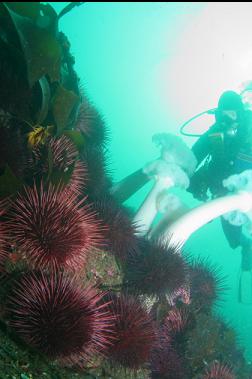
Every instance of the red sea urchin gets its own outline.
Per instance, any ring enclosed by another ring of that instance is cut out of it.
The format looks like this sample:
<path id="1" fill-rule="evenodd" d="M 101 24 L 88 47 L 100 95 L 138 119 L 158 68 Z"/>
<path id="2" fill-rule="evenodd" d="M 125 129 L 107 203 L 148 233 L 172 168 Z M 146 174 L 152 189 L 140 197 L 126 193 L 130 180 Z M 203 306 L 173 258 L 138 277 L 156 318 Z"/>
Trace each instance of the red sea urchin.
<path id="1" fill-rule="evenodd" d="M 187 266 L 182 256 L 178 253 L 178 249 L 172 246 L 156 241 L 142 239 L 139 240 L 139 252 L 128 259 L 124 278 L 124 285 L 128 288 L 130 292 L 136 292 L 144 295 L 153 296 L 160 296 L 165 295 L 169 298 L 180 288 L 185 285 L 187 278 Z"/>
<path id="2" fill-rule="evenodd" d="M 40 189 L 26 187 L 22 193 L 19 193 L 15 201 L 13 201 L 11 208 L 8 214 L 8 226 L 13 240 L 29 263 L 36 268 L 55 267 L 64 266 L 76 270 L 82 268 L 85 259 L 90 250 L 100 245 L 102 241 L 101 233 L 102 229 L 87 205 L 83 205 L 83 200 L 76 203 L 74 194 L 68 194 L 50 185 L 47 191 L 43 189 L 43 184 L 41 184 Z"/>
<path id="3" fill-rule="evenodd" d="M 189 266 L 190 287 L 192 304 L 198 308 L 202 309 L 211 307 L 214 302 L 220 300 L 220 296 L 227 288 L 225 284 L 225 278 L 220 273 L 220 269 L 212 264 L 207 260 L 199 259 Z"/>
<path id="4" fill-rule="evenodd" d="M 74 193 L 79 194 L 84 186 L 85 181 L 87 173 L 84 164 L 78 159 L 78 152 L 76 148 L 70 140 L 65 136 L 58 138 L 59 139 L 54 138 L 49 141 L 49 148 L 51 152 L 53 164 L 52 170 L 56 170 L 62 173 L 72 169 L 72 174 L 69 182 L 66 189 L 69 191 L 73 191 Z"/>
<path id="5" fill-rule="evenodd" d="M 76 130 L 80 131 L 83 133 L 85 140 L 89 146 L 92 145 L 99 146 L 103 147 L 106 143 L 108 138 L 108 132 L 106 128 L 105 123 L 102 117 L 96 109 L 84 95 L 83 96 L 82 102 L 80 106 L 75 126 Z"/>
<path id="6" fill-rule="evenodd" d="M 7 238 L 8 240 L 7 234 L 7 230 L 5 225 L 0 219 L 0 279 L 4 271 L 4 267 L 7 257 L 8 259 L 8 254 L 6 250 Z M 0 202 L 0 217 L 3 215 L 4 211 L 4 203 L 2 202 Z"/>
<path id="7" fill-rule="evenodd" d="M 85 185 L 84 193 L 88 195 L 91 199 L 95 199 L 100 198 L 101 194 L 105 194 L 109 193 L 110 188 L 112 185 L 111 174 L 109 168 L 109 162 L 107 158 L 107 151 L 99 147 L 93 147 L 87 146 L 81 152 L 80 157 L 86 168 L 88 173 L 87 178 Z"/>
<path id="8" fill-rule="evenodd" d="M 171 336 L 175 336 L 179 333 L 185 331 L 190 321 L 189 317 L 190 317 L 188 309 L 186 308 L 179 309 L 174 307 L 174 308 L 169 311 L 164 321 L 164 327 L 169 335 Z"/>
<path id="9" fill-rule="evenodd" d="M 107 297 L 111 302 L 108 306 L 110 312 L 115 318 L 115 323 L 113 329 L 115 341 L 110 347 L 107 354 L 110 362 L 114 365 L 116 364 L 125 368 L 136 370 L 149 360 L 152 347 L 155 342 L 156 336 L 156 329 L 155 324 L 149 313 L 137 298 L 129 295 L 121 294 L 119 295 L 111 295 Z"/>
<path id="10" fill-rule="evenodd" d="M 110 251 L 116 257 L 118 261 L 125 263 L 129 256 L 133 255 L 138 247 L 138 239 L 136 235 L 137 229 L 135 225 L 132 221 L 127 211 L 123 206 L 118 204 L 111 196 L 104 196 L 99 200 L 95 201 L 92 205 L 92 209 L 96 212 L 97 216 L 101 222 L 106 228 L 104 235 L 107 245 L 106 250 Z"/>
<path id="11" fill-rule="evenodd" d="M 32 158 L 28 167 L 35 176 L 39 176 L 40 179 L 44 179 L 51 175 L 53 181 L 55 177 L 62 179 L 64 184 L 63 176 L 66 176 L 68 171 L 71 174 L 68 183 L 64 189 L 68 192 L 73 192 L 77 195 L 79 195 L 84 187 L 87 175 L 85 164 L 78 159 L 78 152 L 71 140 L 64 135 L 59 138 L 54 138 L 50 137 L 44 144 L 41 144 L 33 149 L 32 154 Z"/>
<path id="12" fill-rule="evenodd" d="M 151 372 L 150 379 L 182 379 L 186 378 L 185 371 L 182 359 L 174 349 L 171 344 L 170 338 L 169 337 L 164 329 L 160 329 L 158 339 L 151 352 L 150 367 Z"/>
<path id="13" fill-rule="evenodd" d="M 229 367 L 218 362 L 214 362 L 206 371 L 202 379 L 235 379 L 235 376 L 230 367 Z"/>
<path id="14" fill-rule="evenodd" d="M 101 304 L 102 294 L 98 294 L 96 290 L 91 287 L 84 288 L 73 278 L 68 277 L 62 273 L 54 273 L 49 276 L 40 272 L 27 273 L 15 284 L 7 303 L 8 316 L 10 325 L 16 332 L 26 343 L 51 359 L 62 359 L 68 362 L 75 361 L 77 355 L 86 358 L 91 354 L 105 348 L 110 342 L 110 334 L 109 330 L 112 317 L 105 311 L 106 303 Z"/>
<path id="15" fill-rule="evenodd" d="M 78 159 L 75 163 L 74 169 L 72 173 L 71 178 L 66 187 L 65 186 L 65 191 L 68 192 L 72 192 L 78 196 L 78 195 L 82 194 L 84 187 L 85 189 L 85 185 L 87 178 L 87 170 L 84 164 L 84 163 L 79 160 Z"/>
<path id="16" fill-rule="evenodd" d="M 4 267 L 6 260 L 8 257 L 8 255 L 6 251 L 6 240 L 5 235 L 6 231 L 4 227 L 0 221 L 0 278 L 4 271 Z"/>

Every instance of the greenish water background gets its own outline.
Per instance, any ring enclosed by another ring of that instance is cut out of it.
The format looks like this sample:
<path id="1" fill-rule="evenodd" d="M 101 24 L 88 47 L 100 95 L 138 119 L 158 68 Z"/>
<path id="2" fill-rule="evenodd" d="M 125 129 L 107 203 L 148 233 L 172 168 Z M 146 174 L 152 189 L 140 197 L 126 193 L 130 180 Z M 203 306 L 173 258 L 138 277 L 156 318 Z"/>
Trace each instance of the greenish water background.
<path id="1" fill-rule="evenodd" d="M 192 30 L 200 32 L 201 18 L 202 13 L 208 21 L 207 3 L 88 3 L 78 7 L 62 18 L 60 28 L 69 38 L 72 52 L 76 60 L 75 68 L 90 98 L 104 117 L 110 132 L 109 150 L 110 166 L 115 181 L 120 180 L 149 161 L 156 158 L 158 153 L 151 141 L 152 134 L 167 131 L 179 135 L 179 127 L 183 121 L 196 113 L 214 106 L 221 91 L 231 88 L 237 76 L 229 82 L 228 76 L 231 72 L 227 65 L 224 79 L 223 61 L 214 60 L 213 51 L 215 51 L 216 35 L 206 26 L 205 35 L 201 36 L 202 41 L 206 40 L 206 45 L 199 42 L 196 50 L 191 38 Z M 212 262 L 220 265 L 230 287 L 224 305 L 218 312 L 237 329 L 248 360 L 252 361 L 252 306 L 239 304 L 237 298 L 240 258 L 239 249 L 231 250 L 223 235 L 219 220 L 216 220 L 195 233 L 186 244 L 186 249 L 196 256 L 210 257 Z M 150 188 L 150 183 L 129 200 L 128 205 L 137 209 Z M 191 206 L 198 204 L 189 194 L 182 194 L 183 199 Z M 51 3 L 58 12 L 68 3 Z M 225 17 L 231 21 L 230 3 L 227 3 Z M 212 4 L 209 15 L 218 14 L 217 5 Z M 190 146 L 195 139 L 184 137 L 185 142 Z M 238 3 L 234 3 L 240 13 L 243 9 Z M 228 41 L 229 53 L 237 46 L 231 46 Z M 195 87 L 189 85 L 195 75 Z M 210 63 L 209 69 L 205 67 L 204 62 Z M 218 74 L 223 80 L 218 81 Z M 240 77 L 241 82 L 246 77 Z M 230 88 L 225 87 L 230 82 Z M 196 76 L 201 72 L 203 76 Z M 200 62 L 198 67 L 195 62 Z M 218 52 L 222 51 L 220 46 Z"/>

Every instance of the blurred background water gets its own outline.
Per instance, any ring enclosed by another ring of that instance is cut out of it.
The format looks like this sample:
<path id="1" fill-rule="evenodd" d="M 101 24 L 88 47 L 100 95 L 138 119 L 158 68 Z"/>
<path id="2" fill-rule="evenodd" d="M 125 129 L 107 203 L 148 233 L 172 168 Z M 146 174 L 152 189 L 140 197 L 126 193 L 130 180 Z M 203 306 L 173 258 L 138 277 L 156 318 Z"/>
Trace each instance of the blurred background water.
<path id="1" fill-rule="evenodd" d="M 147 3 L 119 2 L 92 2 L 77 7 L 61 19 L 60 28 L 68 37 L 71 44 L 71 50 L 76 60 L 75 67 L 81 82 L 90 98 L 104 117 L 110 133 L 110 139 L 108 145 L 110 165 L 114 181 L 118 181 L 158 156 L 158 152 L 151 140 L 153 133 L 170 132 L 180 136 L 179 129 L 181 124 L 194 115 L 208 109 L 215 107 L 221 93 L 226 90 L 238 90 L 242 82 L 252 79 L 252 26 L 251 21 L 252 3 L 239 2 L 202 2 L 198 3 L 168 2 Z M 238 303 L 238 279 L 240 271 L 240 251 L 230 249 L 223 235 L 219 219 L 215 220 L 196 232 L 187 242 L 186 250 L 196 256 L 209 257 L 213 263 L 220 265 L 229 287 L 223 306 L 216 310 L 237 329 L 248 360 L 252 362 L 252 306 Z M 190 125 L 190 131 L 202 133 L 215 120 L 209 114 Z M 151 185 L 149 184 L 130 199 L 126 204 L 136 209 L 144 199 Z M 189 193 L 180 193 L 183 199 L 190 207 L 199 204 Z M 68 3 L 59 2 L 51 2 L 57 13 Z M 190 147 L 196 138 L 182 137 Z"/>

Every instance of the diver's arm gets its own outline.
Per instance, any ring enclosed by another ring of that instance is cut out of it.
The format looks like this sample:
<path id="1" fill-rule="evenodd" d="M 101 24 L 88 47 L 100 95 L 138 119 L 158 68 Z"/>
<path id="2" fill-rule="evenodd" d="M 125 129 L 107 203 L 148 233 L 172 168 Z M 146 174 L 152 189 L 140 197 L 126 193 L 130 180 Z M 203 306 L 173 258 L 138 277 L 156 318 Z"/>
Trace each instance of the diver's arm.
<path id="1" fill-rule="evenodd" d="M 150 179 L 148 175 L 144 173 L 143 169 L 139 169 L 122 180 L 118 183 L 117 183 L 111 188 L 111 192 L 114 197 L 119 201 L 123 203 L 147 183 Z"/>
<path id="2" fill-rule="evenodd" d="M 187 190 L 188 192 L 192 193 L 195 198 L 202 201 L 206 201 L 208 197 L 207 196 L 207 189 L 209 184 L 208 175 L 208 170 L 205 166 L 201 166 L 203 161 L 209 156 L 211 150 L 210 147 L 210 143 L 209 134 L 213 132 L 216 128 L 215 124 L 206 132 L 198 139 L 191 149 L 195 156 L 197 160 L 197 166 L 193 176 L 192 176 L 190 181 L 190 185 Z"/>
<path id="3" fill-rule="evenodd" d="M 209 130 L 200 137 L 194 144 L 191 149 L 197 159 L 198 165 L 206 158 L 209 153 L 210 148 L 209 143 L 209 138 L 210 130 Z"/>

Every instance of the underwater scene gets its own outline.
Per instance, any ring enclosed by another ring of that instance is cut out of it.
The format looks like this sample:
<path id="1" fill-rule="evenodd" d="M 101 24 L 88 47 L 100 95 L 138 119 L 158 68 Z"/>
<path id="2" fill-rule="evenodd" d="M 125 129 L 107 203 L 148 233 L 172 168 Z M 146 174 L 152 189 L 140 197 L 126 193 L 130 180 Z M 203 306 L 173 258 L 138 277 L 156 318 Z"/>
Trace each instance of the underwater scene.
<path id="1" fill-rule="evenodd" d="M 0 352 L 0 379 L 252 379 L 252 28 L 251 24 L 252 2 L 18 2 L 0 2 Z"/>

